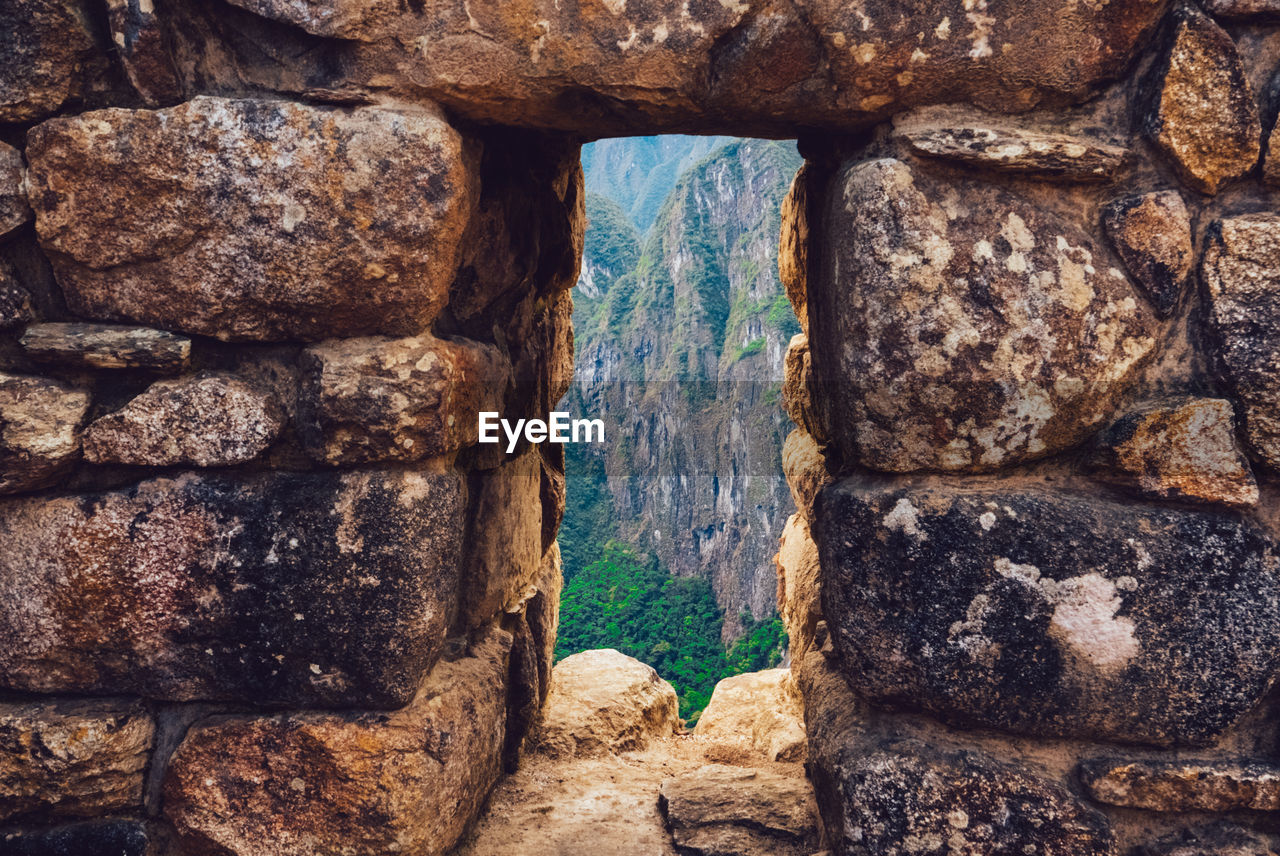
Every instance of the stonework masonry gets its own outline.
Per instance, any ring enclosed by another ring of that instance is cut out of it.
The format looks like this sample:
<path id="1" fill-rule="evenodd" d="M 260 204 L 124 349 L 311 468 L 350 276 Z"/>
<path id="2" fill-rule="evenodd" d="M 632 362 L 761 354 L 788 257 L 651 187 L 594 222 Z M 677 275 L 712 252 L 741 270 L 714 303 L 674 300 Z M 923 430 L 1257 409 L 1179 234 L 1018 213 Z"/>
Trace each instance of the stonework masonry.
<path id="1" fill-rule="evenodd" d="M 805 162 L 784 208 L 779 271 L 802 327 L 787 356 L 783 402 L 797 425 L 782 457 L 798 509 L 779 545 L 779 603 L 792 643 L 789 688 L 805 709 L 807 759 L 828 850 L 837 856 L 1275 853 L 1280 840 L 1280 553 L 1280 159 L 1280 5 L 1272 0 L 577 0 L 186 0 L 0 0 L 0 853 L 144 856 L 423 856 L 450 853 L 532 735 L 549 693 L 561 573 L 555 536 L 564 507 L 563 458 L 545 449 L 478 444 L 477 412 L 545 420 L 566 391 L 573 365 L 571 313 L 585 226 L 579 145 L 603 136 L 681 132 L 797 137 Z"/>

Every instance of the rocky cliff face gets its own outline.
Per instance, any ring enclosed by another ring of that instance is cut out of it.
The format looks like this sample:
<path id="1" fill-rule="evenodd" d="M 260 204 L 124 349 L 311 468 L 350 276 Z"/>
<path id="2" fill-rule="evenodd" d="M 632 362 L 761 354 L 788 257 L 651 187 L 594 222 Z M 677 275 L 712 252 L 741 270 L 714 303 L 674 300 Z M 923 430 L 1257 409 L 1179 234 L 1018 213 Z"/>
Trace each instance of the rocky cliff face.
<path id="1" fill-rule="evenodd" d="M 726 640 L 739 636 L 743 612 L 762 619 L 775 611 L 773 557 L 778 536 L 793 507 L 781 471 L 781 447 L 787 420 L 779 399 L 783 357 L 788 341 L 799 328 L 776 275 L 780 203 L 800 162 L 792 143 L 737 139 L 721 146 L 686 172 L 669 195 L 643 244 L 620 206 L 596 195 L 588 199 L 588 240 L 575 305 L 577 383 L 570 399 L 571 410 L 607 419 L 609 443 L 586 452 L 604 465 L 620 536 L 656 554 L 674 574 L 708 576 L 724 611 Z M 642 160 L 653 147 L 643 142 L 637 146 Z M 620 141 L 604 154 L 617 158 Z"/>

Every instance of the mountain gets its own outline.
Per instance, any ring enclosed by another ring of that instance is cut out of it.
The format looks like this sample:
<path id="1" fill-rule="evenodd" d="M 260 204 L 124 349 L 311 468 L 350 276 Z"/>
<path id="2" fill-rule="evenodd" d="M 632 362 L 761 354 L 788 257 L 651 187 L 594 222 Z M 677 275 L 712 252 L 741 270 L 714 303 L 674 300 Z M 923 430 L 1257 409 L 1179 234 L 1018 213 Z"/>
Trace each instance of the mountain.
<path id="1" fill-rule="evenodd" d="M 780 203 L 801 160 L 790 142 L 725 140 L 683 172 L 666 197 L 645 238 L 626 215 L 626 201 L 589 193 L 587 237 L 582 276 L 575 298 L 576 382 L 567 405 L 573 412 L 606 419 L 608 442 L 600 446 L 570 446 L 569 505 L 562 539 L 567 578 L 594 558 L 605 532 L 651 554 L 674 575 L 708 579 L 724 615 L 723 640 L 732 642 L 753 625 L 776 612 L 773 558 L 784 522 L 794 509 L 781 469 L 780 450 L 790 425 L 780 401 L 783 356 L 791 336 L 800 330 L 776 274 Z M 609 159 L 622 160 L 625 140 L 609 141 Z M 635 143 L 640 158 L 652 156 L 654 144 L 647 137 Z M 584 155 L 584 163 L 600 164 L 600 153 Z"/>

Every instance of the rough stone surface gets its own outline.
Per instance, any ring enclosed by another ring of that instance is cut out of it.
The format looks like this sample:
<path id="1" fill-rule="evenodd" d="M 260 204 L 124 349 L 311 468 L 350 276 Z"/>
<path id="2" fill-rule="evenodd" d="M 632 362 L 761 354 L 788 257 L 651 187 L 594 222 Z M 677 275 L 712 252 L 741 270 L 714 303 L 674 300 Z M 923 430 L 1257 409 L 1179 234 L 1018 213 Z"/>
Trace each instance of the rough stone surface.
<path id="1" fill-rule="evenodd" d="M 177 373 L 186 368 L 191 354 L 191 339 L 156 329 L 100 324 L 54 322 L 30 325 L 23 333 L 19 343 L 33 361 L 64 367 L 94 369 L 143 369 L 163 373 Z"/>
<path id="2" fill-rule="evenodd" d="M 1097 476 L 1127 485 L 1144 494 L 1157 498 L 1251 507 L 1259 502 L 1259 490 L 1248 461 L 1236 440 L 1234 410 L 1228 400 L 1191 398 L 1156 402 L 1125 415 L 1098 436 L 1089 464 Z"/>
<path id="3" fill-rule="evenodd" d="M 1280 133 L 1277 133 L 1277 128 L 1280 128 L 1280 121 L 1274 126 L 1269 137 L 1267 147 L 1267 153 L 1264 163 L 1263 176 L 1266 183 L 1273 186 L 1280 185 Z"/>
<path id="4" fill-rule="evenodd" d="M 1089 795 L 1098 802 L 1119 806 L 1166 812 L 1208 811 L 1221 812 L 1243 809 L 1274 811 L 1280 808 L 1280 768 L 1270 764 L 1229 761 L 1128 761 L 1096 759 L 1081 764 L 1080 777 Z"/>
<path id="5" fill-rule="evenodd" d="M 26 324 L 36 318 L 30 292 L 20 284 L 10 266 L 0 260 L 0 331 L 7 331 Z"/>
<path id="6" fill-rule="evenodd" d="M 285 102 L 199 97 L 176 107 L 156 111 L 111 109 L 47 121 L 28 134 L 29 177 L 39 236 L 73 312 L 95 318 L 133 321 L 231 340 L 319 339 L 334 335 L 413 334 L 424 329 L 444 305 L 475 194 L 472 157 L 460 137 L 434 109 L 363 107 L 347 110 Z"/>
<path id="7" fill-rule="evenodd" d="M 7 856 L 103 856 L 147 856 L 150 838 L 144 825 L 141 821 L 117 819 L 85 822 L 55 827 L 51 829 L 25 830 L 9 833 L 0 833 L 0 842 Z"/>
<path id="8" fill-rule="evenodd" d="M 25 703 L 0 703 L 0 822 L 35 816 L 79 817 L 130 811 L 141 806 L 144 774 L 154 739 L 155 724 L 138 704 L 106 700 L 87 701 L 48 701 Z"/>
<path id="9" fill-rule="evenodd" d="M 10 500 L 0 504 L 0 687 L 43 692 L 126 692 L 168 700 L 221 699 L 266 704 L 393 707 L 407 703 L 441 651 L 456 595 L 464 497 L 456 473 L 375 472 L 276 474 L 248 477 L 185 475 L 145 481 L 128 490 L 69 497 Z"/>
<path id="10" fill-rule="evenodd" d="M 1206 0 L 1205 7 L 1215 17 L 1231 20 L 1236 19 L 1257 19 L 1274 21 L 1280 19 L 1280 0 Z"/>
<path id="11" fill-rule="evenodd" d="M 803 334 L 797 334 L 791 339 L 784 358 L 782 395 L 787 412 L 795 424 L 815 437 L 822 437 L 824 429 L 817 406 L 821 402 L 813 396 L 814 380 L 808 338 Z"/>
<path id="12" fill-rule="evenodd" d="M 236 0 L 238 5 L 313 33 L 351 41 L 346 77 L 424 94 L 471 118 L 517 126 L 538 126 L 598 134 L 702 130 L 724 133 L 795 132 L 798 127 L 858 127 L 915 104 L 965 102 L 1005 105 L 1020 111 L 1041 102 L 1081 98 L 1121 71 L 1168 4 L 1162 0 L 1115 0 L 1106 4 L 1082 4 L 1065 0 L 1029 3 L 1018 0 L 944 0 L 905 7 L 893 0 L 874 0 L 854 7 L 842 0 L 731 3 L 658 0 L 644 3 L 591 0 L 581 3 L 469 3 L 464 0 L 429 0 L 413 8 L 382 0 L 317 3 L 306 0 Z"/>
<path id="13" fill-rule="evenodd" d="M 1190 4 L 1181 4 L 1174 10 L 1171 36 L 1155 71 L 1154 98 L 1146 124 L 1147 134 L 1168 157 L 1187 185 L 1205 194 L 1216 194 L 1224 185 L 1252 170 L 1261 154 L 1261 125 L 1257 104 L 1236 46 L 1227 32 Z"/>
<path id="14" fill-rule="evenodd" d="M 1280 357 L 1280 216 L 1259 214 L 1218 221 L 1211 226 L 1205 247 L 1201 277 L 1207 298 L 1209 325 L 1217 341 L 1217 364 L 1236 400 L 1242 405 L 1246 439 L 1251 453 L 1273 468 L 1280 468 L 1280 377 L 1273 368 Z"/>
<path id="15" fill-rule="evenodd" d="M 559 662 L 554 668 L 543 720 L 536 736 L 537 749 L 545 754 L 567 758 L 609 754 L 644 749 L 652 739 L 668 736 L 680 727 L 677 696 L 674 689 L 650 667 L 613 649 L 601 649 L 575 654 Z"/>
<path id="16" fill-rule="evenodd" d="M 914 153 L 927 157 L 945 159 L 983 169 L 1023 174 L 1042 178 L 1075 181 L 1108 180 L 1121 167 L 1127 154 L 1127 148 L 1091 139 L 1056 133 L 1046 133 L 1023 129 L 978 126 L 919 128 L 907 126 L 898 132 Z"/>
<path id="17" fill-rule="evenodd" d="M 267 393 L 231 375 L 213 374 L 192 378 L 158 381 L 120 410 L 95 420 L 84 433 L 84 455 L 89 462 L 157 466 L 188 464 L 204 467 L 233 465 L 253 460 L 268 448 L 283 427 L 283 414 L 278 403 Z"/>
<path id="18" fill-rule="evenodd" d="M 807 284 L 808 276 L 810 234 L 809 213 L 811 186 L 815 181 L 812 167 L 803 164 L 793 180 L 788 193 L 783 201 L 780 212 L 781 225 L 778 254 L 779 278 L 784 287 L 790 303 L 803 331 L 808 332 Z"/>
<path id="19" fill-rule="evenodd" d="M 462 659 L 441 661 L 408 707 L 391 713 L 287 714 L 272 718 L 225 717 L 196 722 L 173 757 L 165 782 L 164 814 L 173 823 L 186 853 L 249 856 L 332 856 L 355 853 L 437 856 L 448 852 L 477 813 L 500 774 L 505 718 L 505 678 L 511 638 L 501 631 L 489 631 Z"/>
<path id="20" fill-rule="evenodd" d="M 812 436 L 798 428 L 789 434 L 784 444 L 782 457 L 783 469 L 796 507 L 810 520 L 814 517 L 814 503 L 821 490 L 834 480 L 829 471 L 821 448 Z"/>
<path id="21" fill-rule="evenodd" d="M 12 493 L 37 489 L 51 485 L 72 466 L 79 457 L 81 445 L 80 430 L 89 408 L 89 396 L 69 385 L 46 378 L 0 374 L 0 493 Z"/>
<path id="22" fill-rule="evenodd" d="M 9 145 L 0 142 L 0 236 L 7 234 L 28 221 L 33 215 L 27 200 L 25 181 L 25 168 L 21 153 Z"/>
<path id="23" fill-rule="evenodd" d="M 1161 839 L 1155 843 L 1139 847 L 1133 856 L 1276 856 L 1276 850 L 1272 842 L 1261 834 L 1224 821 L 1184 830 Z"/>
<path id="24" fill-rule="evenodd" d="M 954 723 L 1043 736 L 1072 736 L 1156 744 L 1205 744 L 1222 734 L 1259 702 L 1280 662 L 1280 597 L 1274 548 L 1264 530 L 1234 514 L 1127 505 L 1073 495 L 1032 490 L 879 489 L 845 481 L 823 492 L 815 538 L 821 551 L 823 612 L 830 624 L 849 685 L 870 701 L 926 710 Z"/>
<path id="25" fill-rule="evenodd" d="M 943 751 L 916 740 L 899 740 L 877 747 L 850 746 L 824 762 L 814 782 L 820 797 L 837 803 L 844 820 L 841 827 L 826 826 L 840 841 L 832 842 L 837 853 L 885 856 L 920 856 L 924 854 L 980 853 L 986 856 L 1021 856 L 1032 853 L 1048 856 L 1110 856 L 1112 837 L 1106 819 L 1058 785 L 1028 772 L 1024 767 L 1006 764 L 978 751 Z"/>
<path id="26" fill-rule="evenodd" d="M 1109 237 L 1131 275 L 1144 289 L 1160 317 L 1170 317 L 1179 305 L 1185 285 L 1195 260 L 1189 215 L 1181 195 L 1174 190 L 1119 198 L 1104 209 L 1103 222 Z"/>
<path id="27" fill-rule="evenodd" d="M 673 835 L 678 852 L 687 856 L 810 856 L 817 848 L 816 812 L 811 788 L 806 779 L 784 776 L 766 771 L 716 765 L 710 765 L 663 782 L 659 798 L 659 806 Z"/>
<path id="28" fill-rule="evenodd" d="M 146 103 L 151 106 L 182 100 L 183 88 L 179 73 L 174 64 L 171 47 L 162 22 L 153 3 L 130 2 L 130 0 L 106 0 L 110 34 L 116 54 L 131 84 Z"/>
<path id="29" fill-rule="evenodd" d="M 473 487 L 472 519 L 484 522 L 467 534 L 463 576 L 463 613 L 470 626 L 480 625 L 523 601 L 529 587 L 535 583 L 544 566 L 544 552 L 542 548 L 542 469 L 540 457 L 536 450 L 531 450 L 478 477 L 479 486 Z"/>
<path id="30" fill-rule="evenodd" d="M 80 89 L 81 67 L 94 48 L 87 9 L 74 0 L 5 0 L 0 7 L 0 17 L 7 22 L 0 34 L 0 122 L 20 122 L 38 119 L 55 111 Z"/>
<path id="31" fill-rule="evenodd" d="M 309 453 L 318 460 L 330 464 L 385 460 L 415 460 L 438 456 L 477 442 L 479 412 L 500 410 L 511 371 L 495 347 L 462 340 L 439 339 L 425 335 L 404 339 L 347 339 L 328 342 L 303 351 L 302 435 Z"/>
<path id="32" fill-rule="evenodd" d="M 716 684 L 709 702 L 699 718 L 695 730 L 696 735 L 721 740 L 749 740 L 753 748 L 772 761 L 803 761 L 805 753 L 805 737 L 801 706 L 788 669 L 771 669 L 724 678 Z"/>
<path id="33" fill-rule="evenodd" d="M 778 555 L 775 560 L 779 577 L 778 609 L 788 633 L 790 655 L 793 662 L 801 662 L 806 654 L 814 647 L 818 621 L 822 621 L 820 560 L 817 547 L 812 538 L 807 519 L 799 513 L 790 517 L 780 539 Z"/>
<path id="34" fill-rule="evenodd" d="M 836 177 L 829 204 L 819 284 L 811 284 L 811 344 L 815 377 L 824 392 L 826 432 L 845 460 L 888 471 L 939 470 L 978 473 L 1046 455 L 1079 443 L 1110 417 L 1132 377 L 1156 347 L 1157 324 L 1148 306 L 1082 227 L 1059 218 L 1031 200 L 987 184 L 959 180 L 947 190 L 898 160 L 883 159 L 850 164 Z"/>

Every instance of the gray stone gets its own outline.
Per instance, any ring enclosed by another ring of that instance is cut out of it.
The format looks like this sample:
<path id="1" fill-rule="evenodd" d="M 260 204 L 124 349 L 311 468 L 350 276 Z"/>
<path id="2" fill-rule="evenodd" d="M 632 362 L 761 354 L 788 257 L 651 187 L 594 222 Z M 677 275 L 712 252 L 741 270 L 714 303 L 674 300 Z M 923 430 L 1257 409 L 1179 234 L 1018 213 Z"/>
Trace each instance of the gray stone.
<path id="1" fill-rule="evenodd" d="M 39 692 L 126 692 L 165 700 L 230 700 L 269 705 L 395 707 L 410 700 L 441 652 L 454 611 L 465 500 L 457 473 L 373 472 L 273 474 L 246 477 L 185 474 L 143 482 L 124 491 L 0 502 L 0 688 Z"/>
<path id="2" fill-rule="evenodd" d="M 410 461 L 442 455 L 475 443 L 478 438 L 478 416 L 481 411 L 499 411 L 510 381 L 510 368 L 496 348 L 464 340 L 437 339 L 426 334 L 404 339 L 369 338 L 330 341 L 303 351 L 300 432 L 309 453 L 318 461 L 331 464 L 393 460 Z"/>
<path id="3" fill-rule="evenodd" d="M 1280 811 L 1280 767 L 1268 763 L 1225 760 L 1140 760 L 1134 761 L 1095 759 L 1080 764 L 1079 776 L 1087 792 L 1094 800 L 1111 805 L 1165 812 L 1224 812 L 1244 809 L 1260 811 Z"/>
<path id="4" fill-rule="evenodd" d="M 0 844 L 3 844 L 5 856 L 128 856 L 147 856 L 150 839 L 144 822 L 136 820 L 113 819 L 69 824 L 46 829 L 21 830 L 8 833 L 0 832 Z"/>
<path id="5" fill-rule="evenodd" d="M 1160 317 L 1170 317 L 1178 307 L 1195 259 L 1189 215 L 1180 194 L 1174 190 L 1120 198 L 1104 209 L 1103 222 L 1109 237 L 1129 272 L 1145 291 Z"/>
<path id="6" fill-rule="evenodd" d="M 81 444 L 80 429 L 87 415 L 90 402 L 89 396 L 69 385 L 46 378 L 0 374 L 0 494 L 33 490 L 51 485 L 79 459 Z"/>
<path id="7" fill-rule="evenodd" d="M 1276 850 L 1272 841 L 1266 836 L 1228 822 L 1222 821 L 1187 829 L 1165 837 L 1154 843 L 1141 846 L 1135 850 L 1134 856 L 1276 856 Z"/>
<path id="8" fill-rule="evenodd" d="M 45 701 L 25 703 L 0 703 L 0 821 L 53 817 L 82 817 L 127 812 L 141 807 L 144 776 L 154 739 L 155 723 L 139 704 L 120 701 L 98 700 L 90 701 Z"/>
<path id="9" fill-rule="evenodd" d="M 27 199 L 25 169 L 21 153 L 9 145 L 0 142 L 0 236 L 7 234 L 28 221 L 33 215 Z"/>
<path id="10" fill-rule="evenodd" d="M 186 368 L 190 358 L 192 342 L 187 337 L 151 328 L 100 324 L 51 322 L 31 325 L 23 333 L 19 342 L 29 358 L 37 362 L 63 367 L 91 369 L 141 369 L 162 373 L 177 373 Z"/>
<path id="11" fill-rule="evenodd" d="M 1261 153 L 1261 124 L 1257 103 L 1235 43 L 1223 29 L 1188 2 L 1175 7 L 1169 39 L 1155 69 L 1154 99 L 1146 121 L 1146 134 L 1164 152 L 1187 184 L 1201 193 L 1215 194 L 1226 184 L 1253 170 Z"/>
<path id="12" fill-rule="evenodd" d="M 1042 457 L 1080 443 L 1111 417 L 1133 377 L 1155 350 L 1158 324 L 1149 307 L 1082 226 L 1060 219 L 1032 200 L 982 182 L 962 181 L 944 185 L 899 161 L 886 159 L 849 164 L 836 176 L 826 216 L 823 258 L 809 293 L 814 380 L 821 386 L 826 434 L 844 460 L 898 473 L 923 469 L 979 473 Z"/>
<path id="13" fill-rule="evenodd" d="M 1212 15 L 1219 18 L 1229 20 L 1251 19 L 1273 21 L 1280 20 L 1280 0 L 1206 0 L 1205 7 Z"/>
<path id="14" fill-rule="evenodd" d="M 1217 366 L 1243 411 L 1246 441 L 1252 454 L 1273 468 L 1280 468 L 1280 375 L 1274 369 L 1280 357 L 1280 216 L 1259 214 L 1218 221 L 1211 225 L 1204 250 L 1201 278 L 1207 296 L 1209 325 L 1217 346 Z"/>
<path id="15" fill-rule="evenodd" d="M 788 776 L 766 770 L 713 765 L 708 765 L 662 782 L 659 798 L 659 807 L 673 836 L 678 852 L 687 856 L 809 856 L 818 848 L 816 814 L 811 787 L 806 779 L 797 775 Z"/>
<path id="16" fill-rule="evenodd" d="M 1112 836 L 1106 819 L 1057 784 L 1029 773 L 1025 766 L 1006 764 L 977 751 L 944 751 L 915 740 L 897 740 L 878 746 L 851 746 L 820 762 L 814 778 L 820 801 L 829 800 L 843 817 L 843 825 L 833 828 L 828 818 L 828 832 L 840 838 L 833 842 L 835 852 L 861 856 L 940 856 L 957 853 L 980 853 L 984 856 L 1024 856 L 1028 854 L 1111 856 Z"/>
<path id="17" fill-rule="evenodd" d="M 29 180 L 38 233 L 73 312 L 91 318 L 132 321 L 230 340 L 316 339 L 377 333 L 410 334 L 422 331 L 443 307 L 456 269 L 459 246 L 477 191 L 472 152 L 436 109 L 426 107 L 338 109 L 286 102 L 199 97 L 178 106 L 155 111 L 111 109 L 46 121 L 28 134 Z"/>
<path id="18" fill-rule="evenodd" d="M 1074 181 L 1102 181 L 1112 177 L 1122 165 L 1127 154 L 1126 147 L 1064 134 L 1038 132 L 1024 129 L 981 126 L 904 128 L 898 132 L 914 153 L 927 157 L 949 160 L 983 169 L 1022 174 L 1047 179 Z"/>
<path id="19" fill-rule="evenodd" d="M 202 467 L 234 465 L 252 460 L 266 450 L 283 429 L 283 412 L 272 396 L 232 375 L 205 375 L 197 377 L 157 382 L 118 411 L 99 418 L 86 429 L 83 441 L 85 459 L 91 462 L 154 466 L 189 464 Z"/>
<path id="20" fill-rule="evenodd" d="M 3 0 L 0 4 L 0 20 L 7 22 L 0 30 L 0 122 L 24 122 L 41 118 L 54 112 L 70 97 L 79 93 L 83 81 L 82 67 L 94 50 L 88 10 L 74 0 Z"/>
<path id="21" fill-rule="evenodd" d="M 824 490 L 814 534 L 821 553 L 823 612 L 831 626 L 843 673 L 855 690 L 874 703 L 928 711 L 954 724 L 1042 736 L 1075 737 L 1165 745 L 1204 744 L 1220 736 L 1259 702 L 1280 665 L 1280 589 L 1274 545 L 1263 529 L 1236 514 L 1125 504 L 1040 490 L 863 487 L 851 479 Z"/>
<path id="22" fill-rule="evenodd" d="M 1259 490 L 1248 461 L 1237 442 L 1232 402 L 1221 399 L 1184 398 L 1151 403 L 1125 415 L 1097 437 L 1088 464 L 1098 477 L 1131 487 L 1138 492 L 1155 498 L 1251 507 L 1259 502 Z"/>

